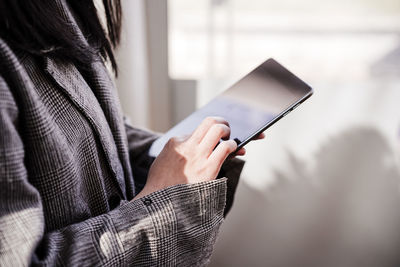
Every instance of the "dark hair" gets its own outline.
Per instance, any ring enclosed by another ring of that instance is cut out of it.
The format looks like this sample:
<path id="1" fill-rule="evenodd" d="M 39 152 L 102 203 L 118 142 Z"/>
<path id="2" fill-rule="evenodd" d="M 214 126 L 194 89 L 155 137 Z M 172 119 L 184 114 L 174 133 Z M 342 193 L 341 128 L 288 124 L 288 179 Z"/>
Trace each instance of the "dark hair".
<path id="1" fill-rule="evenodd" d="M 103 0 L 106 21 L 107 25 L 104 30 L 93 0 L 66 0 L 73 12 L 78 18 L 82 31 L 91 47 L 83 47 L 76 39 L 76 37 L 69 29 L 68 23 L 58 11 L 55 1 L 51 0 L 0 0 L 0 37 L 4 39 L 11 46 L 36 55 L 50 55 L 70 60 L 84 69 L 89 65 L 97 54 L 100 54 L 104 60 L 109 60 L 115 73 L 117 74 L 117 66 L 113 52 L 120 40 L 121 22 L 122 13 L 120 0 Z"/>

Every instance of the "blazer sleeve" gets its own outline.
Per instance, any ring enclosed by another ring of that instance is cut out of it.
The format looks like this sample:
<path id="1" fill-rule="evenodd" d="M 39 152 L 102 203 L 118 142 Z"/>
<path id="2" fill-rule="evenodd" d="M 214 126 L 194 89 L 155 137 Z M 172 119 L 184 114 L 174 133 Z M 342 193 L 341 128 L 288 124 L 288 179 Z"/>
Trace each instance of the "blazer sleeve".
<path id="1" fill-rule="evenodd" d="M 166 265 L 189 266 L 205 265 L 208 261 L 220 226 L 222 222 L 226 198 L 226 178 L 195 184 L 178 185 L 167 188 L 131 202 L 125 201 L 117 208 L 109 212 L 55 231 L 45 233 L 44 214 L 40 195 L 34 186 L 30 184 L 27 170 L 24 164 L 24 150 L 23 139 L 18 130 L 18 108 L 4 79 L 0 75 L 0 255 L 0 266 L 55 265 L 82 266 L 133 266 L 162 266 Z"/>

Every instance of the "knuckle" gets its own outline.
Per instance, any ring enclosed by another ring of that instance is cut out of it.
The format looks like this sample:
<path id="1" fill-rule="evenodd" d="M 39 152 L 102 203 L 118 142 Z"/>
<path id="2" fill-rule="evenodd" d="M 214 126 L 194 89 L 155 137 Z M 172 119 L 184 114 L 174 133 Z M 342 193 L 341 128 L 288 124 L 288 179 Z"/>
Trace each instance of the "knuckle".
<path id="1" fill-rule="evenodd" d="M 223 150 L 224 148 L 224 152 L 228 153 L 232 152 L 237 148 L 237 144 L 233 141 L 229 140 L 230 141 L 224 141 L 223 143 L 224 145 Z"/>
<path id="2" fill-rule="evenodd" d="M 212 126 L 212 130 L 219 136 L 223 135 L 226 131 L 226 129 L 220 124 L 216 124 Z"/>
<path id="3" fill-rule="evenodd" d="M 229 124 L 227 120 L 223 117 L 222 117 L 214 116 L 216 117 L 212 117 L 215 119 L 217 123 L 225 125 L 229 127 Z"/>
<path id="4" fill-rule="evenodd" d="M 207 124 L 212 125 L 217 123 L 217 121 L 215 117 L 206 117 L 204 120 Z"/>
<path id="5" fill-rule="evenodd" d="M 172 147 L 176 146 L 176 145 L 178 142 L 178 138 L 176 137 L 172 137 L 168 140 L 167 145 L 168 146 Z"/>
<path id="6" fill-rule="evenodd" d="M 174 155 L 176 163 L 184 163 L 188 160 L 187 159 L 183 153 L 176 153 L 176 155 Z"/>
<path id="7" fill-rule="evenodd" d="M 174 150 L 174 155 L 177 156 L 181 156 L 185 157 L 192 154 L 187 143 L 181 138 L 183 137 L 171 137 L 166 144 L 165 147 L 168 151 L 169 150 L 172 154 Z"/>
<path id="8" fill-rule="evenodd" d="M 218 117 L 220 122 L 221 123 L 227 126 L 228 128 L 230 126 L 228 121 L 224 118 L 222 117 Z"/>
<path id="9" fill-rule="evenodd" d="M 230 148 L 229 143 L 228 145 L 226 141 L 222 142 L 220 145 L 221 147 L 221 151 L 225 154 L 229 152 L 230 150 Z"/>
<path id="10" fill-rule="evenodd" d="M 230 133 L 231 130 L 229 126 L 225 125 L 223 125 L 224 130 L 228 133 Z"/>

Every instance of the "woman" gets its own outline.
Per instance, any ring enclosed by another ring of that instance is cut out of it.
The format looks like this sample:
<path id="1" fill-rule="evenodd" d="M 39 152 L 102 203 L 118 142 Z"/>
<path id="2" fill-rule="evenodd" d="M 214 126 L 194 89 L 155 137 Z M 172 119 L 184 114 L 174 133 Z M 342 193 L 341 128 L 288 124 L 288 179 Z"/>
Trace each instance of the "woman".
<path id="1" fill-rule="evenodd" d="M 121 20 L 120 1 L 103 0 L 107 27 L 103 31 L 93 0 L 0 0 L 0 266 L 37 265 L 175 265 L 184 266 L 205 265 L 209 260 L 219 227 L 223 219 L 227 188 L 227 178 L 215 180 L 220 172 L 236 183 L 243 164 L 239 162 L 229 161 L 221 167 L 227 156 L 236 149 L 236 142 L 227 140 L 213 150 L 220 139 L 229 137 L 229 125 L 221 118 L 207 118 L 190 137 L 171 139 L 154 163 L 147 155 L 147 149 L 158 136 L 124 124 L 115 90 L 103 62 L 109 60 L 115 72 L 117 68 L 112 49 L 118 44 Z M 228 196 L 232 200 L 233 190 L 228 189 Z"/>

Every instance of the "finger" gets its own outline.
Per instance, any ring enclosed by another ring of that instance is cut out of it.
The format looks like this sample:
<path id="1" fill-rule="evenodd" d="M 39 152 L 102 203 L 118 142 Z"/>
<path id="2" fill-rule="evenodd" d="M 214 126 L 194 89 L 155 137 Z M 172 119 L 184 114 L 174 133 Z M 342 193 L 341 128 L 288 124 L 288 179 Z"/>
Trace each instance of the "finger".
<path id="1" fill-rule="evenodd" d="M 265 133 L 261 132 L 263 133 L 261 133 L 253 138 L 251 139 L 254 140 L 260 140 L 265 138 Z"/>
<path id="2" fill-rule="evenodd" d="M 264 132 L 263 132 L 259 134 L 257 138 L 258 139 L 264 139 L 266 136 Z"/>
<path id="3" fill-rule="evenodd" d="M 235 154 L 235 156 L 244 156 L 246 154 L 246 150 L 243 146 L 242 148 L 238 150 Z"/>
<path id="4" fill-rule="evenodd" d="M 213 125 L 218 124 L 223 124 L 229 127 L 229 123 L 224 119 L 220 117 L 206 117 L 202 122 L 195 130 L 192 134 L 189 140 L 194 142 L 198 144 L 199 143 L 200 143 L 206 134 Z"/>
<path id="5" fill-rule="evenodd" d="M 214 124 L 209 130 L 199 145 L 199 148 L 202 154 L 203 152 L 207 157 L 210 155 L 221 139 L 229 139 L 230 133 L 230 128 L 224 124 Z"/>
<path id="6" fill-rule="evenodd" d="M 217 162 L 219 167 L 220 168 L 227 157 L 236 150 L 237 147 L 237 143 L 233 140 L 228 140 L 220 143 L 212 153 L 208 159 L 209 161 L 214 163 Z"/>

